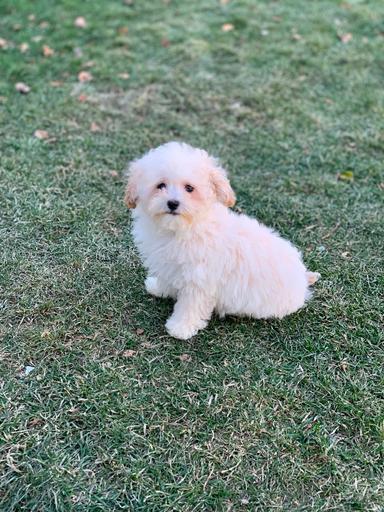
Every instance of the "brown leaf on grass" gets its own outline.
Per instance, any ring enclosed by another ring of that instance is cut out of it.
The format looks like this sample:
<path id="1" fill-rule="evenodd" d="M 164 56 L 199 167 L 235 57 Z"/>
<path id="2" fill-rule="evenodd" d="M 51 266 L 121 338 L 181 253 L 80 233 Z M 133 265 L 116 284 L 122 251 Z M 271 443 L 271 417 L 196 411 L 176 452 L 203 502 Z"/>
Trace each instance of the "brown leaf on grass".
<path id="1" fill-rule="evenodd" d="M 161 46 L 165 48 L 168 48 L 170 46 L 170 42 L 167 38 L 163 38 L 161 41 Z"/>
<path id="2" fill-rule="evenodd" d="M 20 52 L 22 53 L 26 53 L 29 49 L 29 44 L 27 43 L 21 43 L 19 47 Z"/>
<path id="3" fill-rule="evenodd" d="M 224 24 L 223 24 L 221 28 L 223 32 L 228 32 L 233 30 L 234 29 L 234 25 L 230 23 L 226 23 Z"/>
<path id="4" fill-rule="evenodd" d="M 0 38 L 0 49 L 7 49 L 8 47 L 8 41 L 3 38 Z"/>
<path id="5" fill-rule="evenodd" d="M 81 82 L 86 82 L 91 81 L 93 77 L 91 73 L 86 71 L 80 71 L 78 75 L 78 80 Z"/>
<path id="6" fill-rule="evenodd" d="M 63 84 L 63 82 L 61 81 L 51 81 L 50 84 L 52 87 L 61 87 Z"/>
<path id="7" fill-rule="evenodd" d="M 44 423 L 44 420 L 41 418 L 31 418 L 28 422 L 27 424 L 29 428 L 32 427 L 40 425 Z"/>
<path id="8" fill-rule="evenodd" d="M 19 82 L 15 84 L 15 89 L 22 94 L 28 94 L 30 91 L 31 90 L 29 86 L 26 84 L 22 82 Z"/>
<path id="9" fill-rule="evenodd" d="M 42 51 L 44 56 L 46 57 L 50 57 L 54 55 L 54 50 L 47 45 L 43 45 Z"/>
<path id="10" fill-rule="evenodd" d="M 338 39 L 339 38 L 341 42 L 345 44 L 350 42 L 351 41 L 353 37 L 351 33 L 344 33 L 346 34 L 342 34 L 338 35 Z"/>
<path id="11" fill-rule="evenodd" d="M 128 358 L 134 357 L 137 353 L 137 351 L 133 350 L 126 350 L 122 352 L 122 356 Z"/>
<path id="12" fill-rule="evenodd" d="M 88 96 L 84 94 L 80 94 L 78 97 L 78 101 L 82 102 L 86 102 L 88 98 Z"/>
<path id="13" fill-rule="evenodd" d="M 35 137 L 39 139 L 48 139 L 49 137 L 49 133 L 47 131 L 38 129 L 39 130 L 35 130 L 34 134 L 34 138 Z"/>
<path id="14" fill-rule="evenodd" d="M 187 354 L 184 353 L 179 356 L 180 361 L 187 362 L 191 362 L 192 360 L 192 359 L 191 355 Z"/>
<path id="15" fill-rule="evenodd" d="M 101 127 L 95 122 L 92 122 L 90 126 L 90 131 L 93 132 L 97 132 L 101 131 Z"/>
<path id="16" fill-rule="evenodd" d="M 122 26 L 118 28 L 117 31 L 119 35 L 127 35 L 129 30 L 127 26 Z"/>
<path id="17" fill-rule="evenodd" d="M 117 178 L 119 177 L 119 173 L 115 170 L 111 170 L 110 172 L 109 170 L 109 175 L 113 178 Z"/>
<path id="18" fill-rule="evenodd" d="M 76 26 L 78 28 L 86 28 L 87 26 L 87 22 L 85 18 L 81 16 L 78 16 L 74 21 L 74 26 Z"/>

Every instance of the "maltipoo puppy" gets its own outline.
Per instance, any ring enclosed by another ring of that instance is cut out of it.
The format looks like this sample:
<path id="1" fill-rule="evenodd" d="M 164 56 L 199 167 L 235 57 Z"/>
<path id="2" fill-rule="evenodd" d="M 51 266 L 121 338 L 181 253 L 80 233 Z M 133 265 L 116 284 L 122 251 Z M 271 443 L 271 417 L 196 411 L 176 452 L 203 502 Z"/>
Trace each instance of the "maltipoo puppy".
<path id="1" fill-rule="evenodd" d="M 185 340 L 190 338 L 206 326 L 214 310 L 222 317 L 226 315 L 250 316 L 256 318 L 281 318 L 300 309 L 310 296 L 309 287 L 319 278 L 319 274 L 308 271 L 302 261 L 300 252 L 288 241 L 283 239 L 274 231 L 248 216 L 235 213 L 228 208 L 235 204 L 235 196 L 225 172 L 216 159 L 208 155 L 206 151 L 178 142 L 170 142 L 150 151 L 130 164 L 125 199 L 127 206 L 133 209 L 133 237 L 149 276 L 145 280 L 146 291 L 157 297 L 170 297 L 176 300 L 173 312 L 166 323 L 167 332 L 173 337 Z"/>

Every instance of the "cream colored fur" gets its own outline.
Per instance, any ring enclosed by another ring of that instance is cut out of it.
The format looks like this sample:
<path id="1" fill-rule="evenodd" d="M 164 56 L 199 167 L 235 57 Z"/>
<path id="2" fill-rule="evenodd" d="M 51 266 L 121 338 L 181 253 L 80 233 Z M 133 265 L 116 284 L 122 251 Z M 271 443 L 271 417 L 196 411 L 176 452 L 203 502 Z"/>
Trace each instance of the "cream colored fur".
<path id="1" fill-rule="evenodd" d="M 154 149 L 130 165 L 125 200 L 128 207 L 133 208 L 133 234 L 135 242 L 148 273 L 145 283 L 148 293 L 158 297 L 171 297 L 176 300 L 173 313 L 166 323 L 167 333 L 176 338 L 187 340 L 205 327 L 215 310 L 220 316 L 231 315 L 248 316 L 256 318 L 281 318 L 300 309 L 310 295 L 309 286 L 319 278 L 319 274 L 307 271 L 302 261 L 300 252 L 288 241 L 254 219 L 233 212 L 227 207 L 235 205 L 235 196 L 224 171 L 216 161 L 203 150 L 194 148 L 184 143 L 171 142 Z M 179 205 L 173 215 L 169 212 L 168 201 L 178 201 Z"/>

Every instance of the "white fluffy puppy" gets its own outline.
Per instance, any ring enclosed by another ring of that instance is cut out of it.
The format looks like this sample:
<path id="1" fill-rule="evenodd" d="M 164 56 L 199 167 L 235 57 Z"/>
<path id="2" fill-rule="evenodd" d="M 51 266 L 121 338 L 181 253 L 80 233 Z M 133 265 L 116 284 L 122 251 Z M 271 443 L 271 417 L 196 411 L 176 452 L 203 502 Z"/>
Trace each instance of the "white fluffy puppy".
<path id="1" fill-rule="evenodd" d="M 234 213 L 228 208 L 235 204 L 235 196 L 224 170 L 214 158 L 208 155 L 206 151 L 192 147 L 184 143 L 170 142 L 150 151 L 131 163 L 125 197 L 126 206 L 133 209 L 133 236 L 148 274 L 145 284 L 148 292 L 156 297 L 173 297 L 176 301 L 173 312 L 166 324 L 167 333 L 176 338 L 187 340 L 205 327 L 214 310 L 220 315 L 245 315 L 257 318 L 283 317 L 300 309 L 309 296 L 309 286 L 318 279 L 319 274 L 307 271 L 302 261 L 300 252 L 288 241 L 283 239 L 275 232 L 252 218 Z"/>

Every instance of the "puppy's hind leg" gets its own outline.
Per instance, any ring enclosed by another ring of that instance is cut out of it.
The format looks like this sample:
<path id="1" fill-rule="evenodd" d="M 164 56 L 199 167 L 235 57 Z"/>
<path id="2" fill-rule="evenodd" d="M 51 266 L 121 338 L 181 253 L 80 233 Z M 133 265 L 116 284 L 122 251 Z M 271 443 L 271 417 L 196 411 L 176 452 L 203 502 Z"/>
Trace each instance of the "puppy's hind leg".
<path id="1" fill-rule="evenodd" d="M 195 287 L 189 287 L 188 289 L 179 292 L 176 304 L 175 304 L 173 313 L 166 323 L 166 328 L 169 335 L 175 338 L 186 340 L 197 334 L 197 332 L 206 326 L 212 314 L 215 304 L 213 297 L 209 296 L 202 290 Z"/>
<path id="2" fill-rule="evenodd" d="M 145 287 L 147 292 L 151 295 L 158 297 L 169 297 L 176 298 L 176 290 L 171 287 L 167 286 L 159 278 L 152 276 L 148 276 L 145 281 Z"/>

